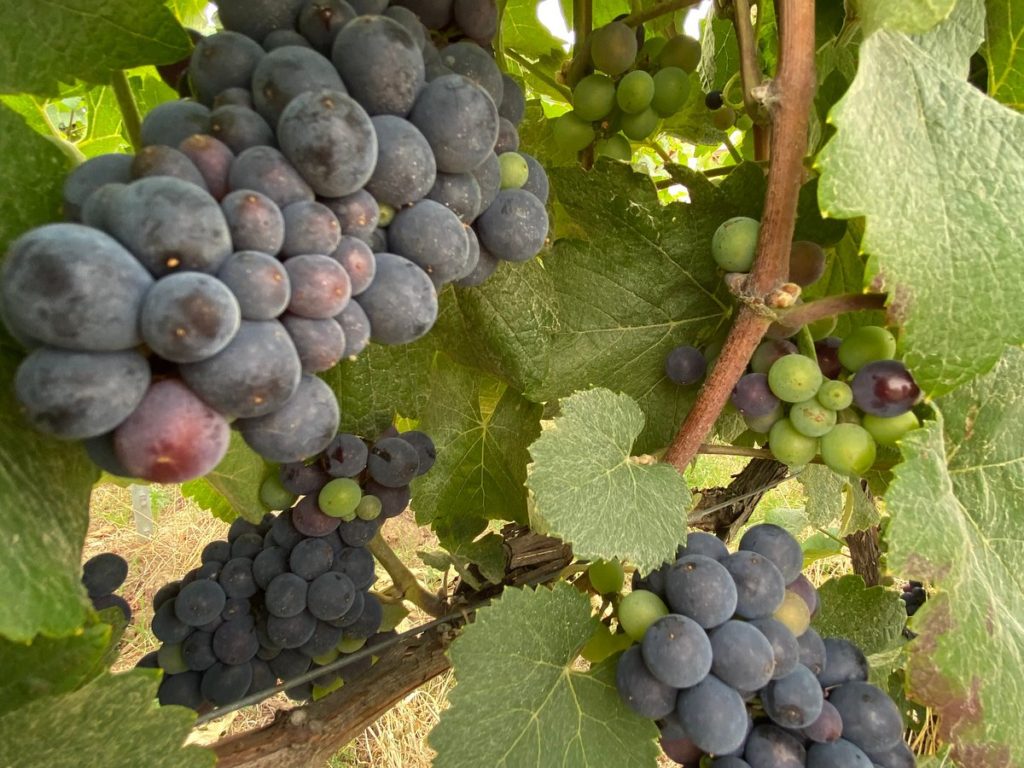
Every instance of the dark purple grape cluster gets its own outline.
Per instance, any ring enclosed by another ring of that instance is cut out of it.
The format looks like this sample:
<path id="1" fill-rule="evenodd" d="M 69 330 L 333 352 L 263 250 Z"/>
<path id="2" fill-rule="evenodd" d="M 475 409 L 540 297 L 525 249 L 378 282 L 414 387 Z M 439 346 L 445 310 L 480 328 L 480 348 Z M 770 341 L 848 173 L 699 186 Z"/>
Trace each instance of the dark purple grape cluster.
<path id="1" fill-rule="evenodd" d="M 902 587 L 900 596 L 904 603 L 908 617 L 914 616 L 927 600 L 927 593 L 922 582 L 914 581 L 910 581 Z"/>
<path id="2" fill-rule="evenodd" d="M 354 653 L 394 635 L 391 629 L 382 632 L 383 606 L 370 589 L 376 580 L 374 558 L 367 546 L 387 519 L 400 515 L 408 507 L 410 480 L 428 471 L 435 459 L 433 441 L 424 433 L 391 431 L 369 444 L 354 434 L 336 434 L 327 449 L 310 463 L 285 464 L 261 486 L 261 498 L 269 507 L 285 511 L 266 515 L 258 525 L 237 518 L 232 524 L 226 540 L 213 541 L 203 549 L 201 566 L 159 590 L 152 601 L 155 613 L 150 627 L 162 646 L 139 661 L 139 666 L 161 668 L 165 674 L 158 693 L 161 704 L 177 704 L 201 711 L 226 705 L 334 662 L 341 655 Z M 364 673 L 372 664 L 370 656 L 285 690 L 297 701 L 311 698 L 314 685 L 327 690 Z"/>
<path id="3" fill-rule="evenodd" d="M 448 283 L 479 286 L 504 262 L 524 262 L 539 254 L 548 236 L 548 180 L 537 160 L 517 149 L 525 102 L 521 85 L 499 71 L 489 45 L 499 22 L 495 1 L 222 0 L 218 11 L 225 30 L 198 40 L 186 67 L 173 70 L 192 97 L 159 105 L 145 115 L 138 154 L 109 154 L 89 159 L 70 172 L 63 189 L 64 222 L 32 229 L 12 244 L 0 272 L 3 319 L 10 332 L 31 351 L 16 373 L 16 394 L 31 425 L 62 439 L 86 440 L 92 460 L 111 473 L 161 482 L 182 482 L 213 470 L 228 448 L 230 423 L 256 452 L 272 462 L 299 461 L 324 449 L 340 423 L 335 396 L 316 375 L 358 355 L 370 341 L 404 345 L 426 335 L 437 319 L 439 290 Z"/>
<path id="4" fill-rule="evenodd" d="M 809 624 L 821 605 L 817 591 L 801 571 L 803 557 L 799 543 L 783 529 L 766 523 L 748 529 L 734 554 L 712 535 L 691 532 L 676 561 L 642 578 L 634 577 L 634 592 L 623 599 L 619 609 L 620 624 L 638 641 L 618 658 L 617 687 L 624 702 L 640 715 L 658 720 L 663 750 L 673 761 L 690 768 L 709 765 L 721 768 L 899 768 L 915 765 L 915 757 L 903 739 L 903 719 L 898 707 L 884 691 L 868 683 L 869 664 L 862 651 L 844 638 L 821 638 Z M 645 604 L 645 618 L 638 631 L 635 618 L 626 615 L 627 601 Z"/>
<path id="5" fill-rule="evenodd" d="M 894 359 L 897 341 L 887 329 L 876 326 L 860 326 L 843 339 L 828 335 L 815 343 L 815 359 L 799 354 L 796 345 L 786 339 L 767 338 L 753 353 L 750 372 L 742 376 L 733 391 L 731 401 L 753 433 L 767 436 L 768 446 L 777 460 L 792 466 L 802 466 L 819 455 L 824 463 L 842 475 L 859 476 L 868 471 L 875 462 L 878 445 L 892 447 L 908 432 L 921 425 L 913 410 L 922 393 L 904 363 Z"/>
<path id="6" fill-rule="evenodd" d="M 94 609 L 98 611 L 117 606 L 122 612 L 126 622 L 131 622 L 132 610 L 128 602 L 115 592 L 123 585 L 128 573 L 128 564 L 122 557 L 114 553 L 105 552 L 91 558 L 83 564 L 82 583 L 86 590 Z"/>

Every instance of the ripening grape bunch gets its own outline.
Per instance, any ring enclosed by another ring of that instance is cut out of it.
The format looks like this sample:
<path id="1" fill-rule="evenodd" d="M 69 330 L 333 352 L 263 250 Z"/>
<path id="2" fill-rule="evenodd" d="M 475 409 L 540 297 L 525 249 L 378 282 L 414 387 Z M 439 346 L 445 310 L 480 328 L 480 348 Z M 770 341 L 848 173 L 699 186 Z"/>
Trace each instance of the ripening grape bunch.
<path id="1" fill-rule="evenodd" d="M 258 525 L 239 518 L 232 523 L 226 540 L 213 541 L 202 550 L 202 566 L 160 589 L 153 598 L 154 616 L 151 627 L 162 647 L 140 660 L 139 666 L 160 668 L 165 673 L 158 692 L 159 703 L 181 705 L 197 710 L 224 706 L 334 662 L 341 655 L 354 653 L 394 635 L 390 628 L 382 632 L 383 605 L 370 590 L 376 579 L 374 559 L 367 546 L 386 520 L 400 515 L 409 504 L 409 481 L 429 470 L 435 459 L 434 444 L 425 433 L 390 431 L 370 445 L 355 434 L 340 433 L 314 462 L 286 464 L 264 482 L 259 493 L 266 506 L 285 511 L 266 515 Z M 295 700 L 308 700 L 316 690 L 328 691 L 366 672 L 372 662 L 369 656 L 285 690 Z"/>
<path id="2" fill-rule="evenodd" d="M 620 601 L 617 614 L 620 632 L 610 637 L 623 638 L 626 649 L 617 660 L 616 682 L 622 700 L 639 715 L 659 721 L 663 751 L 677 763 L 692 768 L 709 765 L 718 768 L 902 768 L 915 766 L 915 757 L 903 739 L 903 719 L 898 707 L 884 691 L 868 683 L 869 665 L 862 651 L 844 638 L 821 638 L 809 624 L 821 606 L 817 590 L 801 572 L 803 556 L 799 543 L 781 527 L 765 523 L 749 528 L 732 554 L 718 538 L 701 532 L 690 533 L 675 562 L 634 581 L 634 590 Z"/>
<path id="3" fill-rule="evenodd" d="M 257 453 L 272 462 L 299 461 L 324 449 L 339 427 L 335 395 L 316 375 L 358 355 L 370 341 L 404 345 L 428 333 L 438 315 L 438 291 L 447 284 L 480 285 L 504 262 L 525 262 L 540 253 L 548 233 L 546 174 L 535 159 L 519 150 L 517 127 L 525 108 L 523 89 L 497 69 L 489 44 L 499 21 L 495 2 L 382 2 L 378 0 L 221 0 L 218 11 L 225 30 L 198 40 L 179 82 L 191 97 L 159 105 L 144 117 L 138 154 L 109 154 L 86 160 L 68 175 L 62 192 L 65 221 L 33 229 L 12 243 L 0 273 L 3 322 L 30 352 L 18 369 L 14 388 L 27 420 L 38 430 L 67 440 L 84 440 L 93 461 L 112 474 L 176 483 L 206 474 L 224 457 L 233 427 Z"/>
<path id="4" fill-rule="evenodd" d="M 111 552 L 104 552 L 94 556 L 83 564 L 81 580 L 95 611 L 100 611 L 113 607 L 120 609 L 124 616 L 125 621 L 130 623 L 132 616 L 130 604 L 122 597 L 114 593 L 123 585 L 128 573 L 128 564 L 121 556 Z"/>
<path id="5" fill-rule="evenodd" d="M 643 141 L 655 133 L 662 119 L 672 117 L 686 104 L 690 93 L 689 74 L 695 71 L 701 57 L 701 43 L 683 34 L 667 38 L 656 36 L 647 38 L 642 26 L 634 29 L 619 19 L 595 30 L 587 40 L 587 56 L 594 71 L 581 79 L 572 91 L 572 110 L 554 119 L 552 126 L 555 142 L 566 151 L 578 152 L 594 144 L 596 154 L 627 162 L 632 156 L 630 141 Z"/>

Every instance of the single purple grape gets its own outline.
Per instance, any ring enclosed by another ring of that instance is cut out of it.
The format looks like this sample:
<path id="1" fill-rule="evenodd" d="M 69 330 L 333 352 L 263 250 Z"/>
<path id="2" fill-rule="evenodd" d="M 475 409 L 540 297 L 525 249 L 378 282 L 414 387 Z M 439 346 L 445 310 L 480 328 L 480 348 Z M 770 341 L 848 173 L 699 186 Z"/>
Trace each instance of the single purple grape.
<path id="1" fill-rule="evenodd" d="M 893 360 L 879 360 L 863 366 L 856 374 L 851 384 L 855 404 L 866 413 L 881 417 L 893 417 L 901 415 L 910 410 L 920 397 L 921 391 L 908 370 L 901 362 Z"/>

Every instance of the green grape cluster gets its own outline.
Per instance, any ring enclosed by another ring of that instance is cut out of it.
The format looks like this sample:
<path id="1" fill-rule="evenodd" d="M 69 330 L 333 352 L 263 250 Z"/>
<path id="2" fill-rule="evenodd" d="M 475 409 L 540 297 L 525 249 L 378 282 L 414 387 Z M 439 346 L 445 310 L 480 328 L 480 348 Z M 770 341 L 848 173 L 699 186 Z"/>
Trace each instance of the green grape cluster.
<path id="1" fill-rule="evenodd" d="M 643 35 L 621 21 L 614 21 L 594 31 L 588 42 L 590 62 L 595 71 L 579 80 L 572 93 L 573 109 L 554 120 L 552 127 L 556 143 L 567 151 L 578 152 L 594 144 L 597 154 L 626 162 L 633 156 L 630 141 L 643 141 L 655 133 L 661 120 L 672 116 L 682 109 L 690 94 L 690 74 L 695 71 L 701 57 L 701 47 L 698 41 L 684 35 L 668 38 L 652 37 L 640 43 Z"/>
<path id="2" fill-rule="evenodd" d="M 907 368 L 896 359 L 896 340 L 887 329 L 877 326 L 861 326 L 842 340 L 831 335 L 814 343 L 815 357 L 798 353 L 797 347 L 787 340 L 768 339 L 761 344 L 751 358 L 751 370 L 737 382 L 731 400 L 752 432 L 767 438 L 767 445 L 776 459 L 790 466 L 802 466 L 817 458 L 838 473 L 848 476 L 863 476 L 876 462 L 879 446 L 892 447 L 909 431 L 921 425 L 913 409 L 922 394 Z"/>

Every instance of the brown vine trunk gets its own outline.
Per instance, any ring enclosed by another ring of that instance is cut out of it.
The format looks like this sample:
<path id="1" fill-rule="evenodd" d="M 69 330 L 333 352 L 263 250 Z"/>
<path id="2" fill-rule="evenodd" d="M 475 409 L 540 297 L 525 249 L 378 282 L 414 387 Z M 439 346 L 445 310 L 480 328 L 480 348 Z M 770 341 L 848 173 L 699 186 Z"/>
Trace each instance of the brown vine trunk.
<path id="1" fill-rule="evenodd" d="M 846 537 L 846 542 L 849 548 L 854 572 L 863 578 L 867 586 L 878 586 L 881 581 L 881 572 L 880 559 L 881 555 L 879 531 L 877 525 L 866 530 L 853 533 Z"/>

